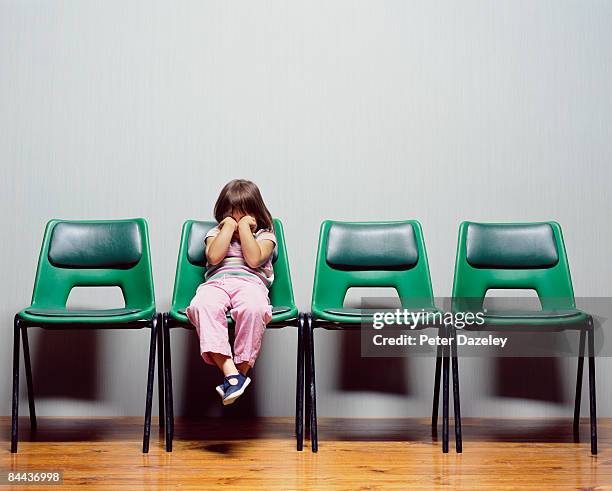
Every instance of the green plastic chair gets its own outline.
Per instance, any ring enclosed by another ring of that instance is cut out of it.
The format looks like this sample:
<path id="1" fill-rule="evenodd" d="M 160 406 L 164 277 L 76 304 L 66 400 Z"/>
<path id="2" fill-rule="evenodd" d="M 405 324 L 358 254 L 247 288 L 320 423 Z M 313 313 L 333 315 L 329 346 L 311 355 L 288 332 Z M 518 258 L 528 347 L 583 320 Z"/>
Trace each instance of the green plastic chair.
<path id="1" fill-rule="evenodd" d="M 19 361 L 20 332 L 23 338 L 31 429 L 35 430 L 37 426 L 36 420 L 27 328 L 33 327 L 57 330 L 108 328 L 124 329 L 131 328 L 151 328 L 151 332 L 143 444 L 143 452 L 148 453 L 156 346 L 161 337 L 161 329 L 158 334 L 147 225 L 144 219 L 123 220 L 73 221 L 61 220 L 52 220 L 47 223 L 39 258 L 31 305 L 16 314 L 14 320 L 12 417 L 11 453 L 17 451 L 18 433 Z M 81 286 L 117 286 L 121 288 L 125 301 L 125 308 L 101 310 L 86 309 L 72 310 L 65 306 L 72 288 Z M 163 389 L 161 349 L 159 362 L 160 426 L 163 422 Z"/>
<path id="2" fill-rule="evenodd" d="M 585 342 L 585 333 L 588 333 L 591 442 L 591 453 L 597 454 L 594 341 L 593 318 L 588 314 L 576 309 L 573 289 L 565 247 L 560 226 L 555 222 L 525 223 L 486 223 L 464 222 L 460 225 L 453 289 L 453 311 L 481 311 L 488 289 L 532 289 L 536 291 L 542 307 L 541 311 L 515 311 L 487 310 L 484 314 L 484 325 L 465 326 L 471 330 L 519 330 L 533 332 L 546 332 L 573 329 L 580 331 L 580 339 L 574 420 L 574 435 L 578 437 Z"/>
<path id="3" fill-rule="evenodd" d="M 318 450 L 314 343 L 314 327 L 338 330 L 360 328 L 361 324 L 372 320 L 371 314 L 366 310 L 343 307 L 347 290 L 352 287 L 395 287 L 404 309 L 437 311 L 434 300 L 427 256 L 420 222 L 414 220 L 377 222 L 346 222 L 326 220 L 321 224 L 313 287 L 311 313 L 307 315 L 306 344 L 307 421 L 310 426 L 311 448 L 314 453 Z M 439 351 L 436 358 L 436 370 L 439 374 L 441 361 L 444 373 L 443 408 L 443 451 L 448 452 L 448 358 L 445 352 Z M 460 450 L 461 433 L 459 424 L 456 428 Z M 439 383 L 434 389 L 434 398 L 439 397 Z M 436 420 L 431 428 L 435 435 L 437 429 L 437 411 Z M 457 416 L 459 408 L 458 390 L 455 409 Z"/>
<path id="4" fill-rule="evenodd" d="M 186 310 L 195 294 L 196 289 L 204 280 L 206 262 L 204 238 L 207 232 L 218 224 L 214 221 L 203 221 L 187 220 L 183 225 L 176 272 L 171 310 L 163 315 L 165 388 L 166 388 L 166 450 L 171 453 L 174 429 L 170 336 L 170 329 L 174 327 L 195 329 L 186 316 Z M 304 355 L 303 346 L 304 321 L 295 304 L 282 223 L 279 219 L 274 219 L 274 227 L 278 245 L 273 254 L 274 281 L 268 293 L 272 307 L 272 319 L 266 328 L 280 328 L 288 326 L 298 326 L 297 380 L 296 393 L 296 433 L 298 450 L 302 450 L 303 440 Z M 228 323 L 231 329 L 233 321 L 228 313 Z"/>

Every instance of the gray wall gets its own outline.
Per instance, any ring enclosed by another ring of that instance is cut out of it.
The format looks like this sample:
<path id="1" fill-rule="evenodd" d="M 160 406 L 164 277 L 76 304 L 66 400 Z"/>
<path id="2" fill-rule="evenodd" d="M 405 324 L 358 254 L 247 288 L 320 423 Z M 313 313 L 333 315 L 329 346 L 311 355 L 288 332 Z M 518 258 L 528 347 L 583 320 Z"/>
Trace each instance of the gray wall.
<path id="1" fill-rule="evenodd" d="M 276 1 L 213 2 L 205 1 L 0 1 L 0 144 L 2 221 L 0 307 L 5 342 L 0 344 L 0 414 L 10 413 L 11 326 L 13 313 L 29 301 L 44 224 L 50 218 L 113 218 L 143 216 L 149 220 L 159 309 L 169 306 L 181 222 L 188 217 L 208 218 L 219 188 L 232 177 L 256 180 L 274 214 L 284 219 L 297 298 L 302 309 L 309 305 L 318 228 L 321 219 L 420 219 L 425 231 L 435 291 L 439 296 L 450 293 L 458 224 L 463 220 L 557 220 L 563 224 L 577 295 L 610 296 L 612 288 L 610 206 L 612 139 L 612 3 L 608 1 Z M 147 336 L 145 332 L 68 335 L 31 333 L 40 414 L 89 415 L 135 415 L 143 413 Z M 433 364 L 430 360 L 360 360 L 358 338 L 324 331 L 317 338 L 320 415 L 428 415 Z M 466 360 L 461 363 L 464 415 L 570 415 L 575 362 L 522 362 L 512 368 L 493 360 Z M 251 397 L 237 410 L 267 415 L 290 415 L 293 411 L 295 332 L 287 330 L 267 334 Z M 178 414 L 220 414 L 213 387 L 219 376 L 201 367 L 194 337 L 176 332 L 174 358 Z M 612 416 L 612 362 L 602 358 L 598 364 L 600 415 Z M 81 294 L 73 303 L 107 305 L 117 297 L 101 292 L 92 300 Z"/>

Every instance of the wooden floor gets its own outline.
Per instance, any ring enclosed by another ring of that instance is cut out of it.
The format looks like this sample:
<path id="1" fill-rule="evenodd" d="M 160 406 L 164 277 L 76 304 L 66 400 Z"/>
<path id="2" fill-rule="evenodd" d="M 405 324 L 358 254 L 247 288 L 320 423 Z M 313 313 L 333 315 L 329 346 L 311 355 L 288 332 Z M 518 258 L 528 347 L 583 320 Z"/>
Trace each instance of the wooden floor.
<path id="1" fill-rule="evenodd" d="M 29 471 L 64 471 L 64 488 L 86 487 L 100 490 L 175 489 L 212 489 L 217 488 L 253 490 L 292 489 L 348 490 L 359 489 L 526 489 L 612 489 L 612 419 L 599 419 L 599 456 L 590 456 L 587 421 L 582 422 L 582 443 L 573 443 L 570 420 L 501 420 L 465 419 L 464 424 L 464 454 L 442 454 L 439 440 L 433 442 L 426 419 L 319 419 L 320 446 L 318 454 L 312 454 L 307 446 L 302 453 L 295 450 L 291 418 L 239 419 L 214 420 L 204 423 L 177 421 L 174 453 L 165 453 L 156 427 L 152 437 L 150 454 L 141 454 L 141 418 L 73 419 L 40 418 L 38 431 L 34 439 L 29 435 L 27 418 L 21 419 L 19 453 L 11 454 L 9 450 L 10 419 L 0 418 L 4 447 L 0 452 L 0 470 Z M 46 489 L 41 485 L 31 487 L 20 485 L 2 489 Z M 61 488 L 57 485 L 46 488 L 56 490 Z"/>

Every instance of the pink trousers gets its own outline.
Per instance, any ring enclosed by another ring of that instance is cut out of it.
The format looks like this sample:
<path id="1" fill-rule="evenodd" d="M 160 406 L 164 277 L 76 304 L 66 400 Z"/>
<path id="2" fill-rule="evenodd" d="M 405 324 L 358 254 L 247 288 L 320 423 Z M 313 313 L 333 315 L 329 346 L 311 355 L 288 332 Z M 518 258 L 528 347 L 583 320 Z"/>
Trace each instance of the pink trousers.
<path id="1" fill-rule="evenodd" d="M 186 312 L 190 321 L 196 328 L 200 343 L 200 353 L 206 363 L 215 365 L 209 353 L 218 353 L 232 358 L 232 351 L 229 342 L 226 314 L 228 309 L 235 324 L 234 361 L 235 365 L 246 361 L 252 368 L 259 353 L 263 336 L 267 323 L 271 320 L 272 310 L 268 296 L 268 289 L 259 279 L 253 276 L 223 275 L 200 285 Z"/>

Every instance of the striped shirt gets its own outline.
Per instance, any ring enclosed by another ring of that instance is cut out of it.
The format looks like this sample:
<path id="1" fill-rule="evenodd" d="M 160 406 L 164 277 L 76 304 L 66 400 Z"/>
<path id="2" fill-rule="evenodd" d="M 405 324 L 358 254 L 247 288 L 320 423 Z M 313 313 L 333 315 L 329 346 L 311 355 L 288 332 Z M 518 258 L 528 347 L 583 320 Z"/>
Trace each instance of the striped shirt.
<path id="1" fill-rule="evenodd" d="M 229 245 L 225 258 L 219 263 L 215 265 L 211 265 L 207 263 L 205 275 L 205 282 L 221 274 L 242 275 L 253 275 L 257 277 L 269 288 L 274 280 L 274 273 L 272 263 L 272 254 L 262 265 L 257 268 L 252 268 L 246 264 L 243 255 L 240 240 L 232 240 Z M 267 229 L 261 229 L 255 232 L 254 236 L 257 241 L 268 240 L 273 241 L 275 248 L 278 242 L 273 232 Z M 219 225 L 208 231 L 205 237 L 205 243 L 208 238 L 217 236 L 220 231 Z"/>

